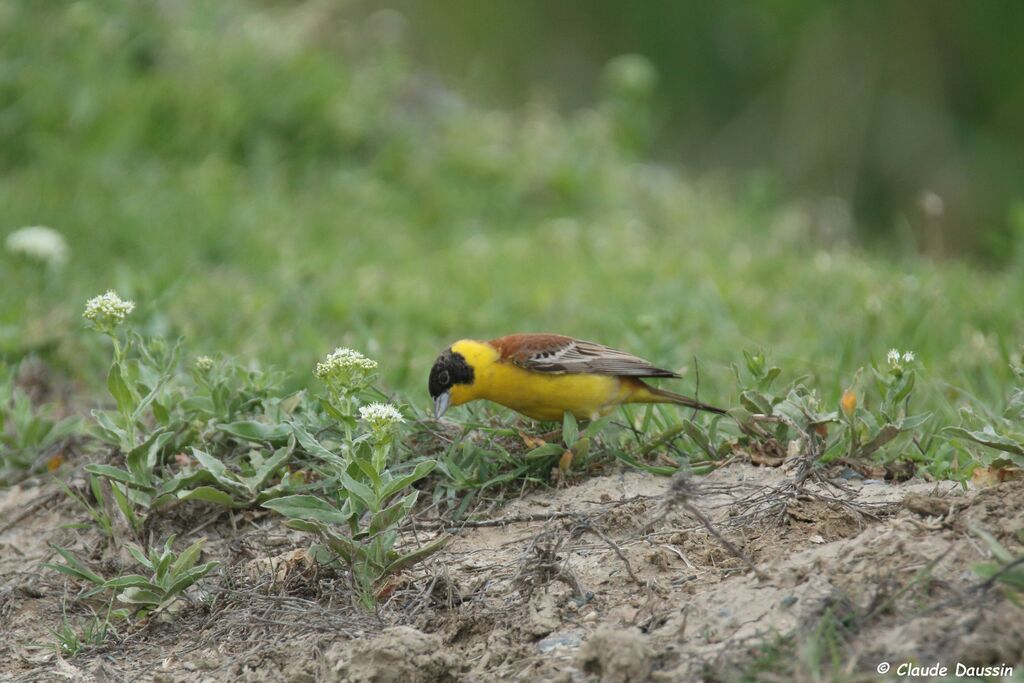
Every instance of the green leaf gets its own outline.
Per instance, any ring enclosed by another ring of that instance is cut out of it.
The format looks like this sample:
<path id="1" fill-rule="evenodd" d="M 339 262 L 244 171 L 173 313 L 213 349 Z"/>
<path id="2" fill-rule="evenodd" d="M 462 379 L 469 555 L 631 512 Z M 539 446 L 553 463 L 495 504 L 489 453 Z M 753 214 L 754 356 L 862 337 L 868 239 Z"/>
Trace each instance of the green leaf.
<path id="1" fill-rule="evenodd" d="M 388 564 L 383 573 L 384 576 L 396 573 L 403 569 L 421 561 L 430 555 L 444 548 L 451 539 L 451 535 L 444 535 L 414 551 L 402 555 Z"/>
<path id="2" fill-rule="evenodd" d="M 147 510 L 153 506 L 154 500 L 153 493 L 145 491 L 140 487 L 130 486 L 122 484 L 116 484 L 122 487 L 122 492 L 129 501 L 135 506 L 145 508 Z"/>
<path id="3" fill-rule="evenodd" d="M 740 398 L 741 405 L 751 413 L 768 415 L 772 414 L 772 405 L 771 401 L 766 395 L 761 392 L 753 390 L 748 390 L 741 393 Z"/>
<path id="4" fill-rule="evenodd" d="M 337 469 L 341 470 L 347 467 L 345 460 L 323 447 L 318 440 L 299 424 L 294 423 L 290 423 L 292 431 L 299 443 L 307 453 L 332 465 Z"/>
<path id="5" fill-rule="evenodd" d="M 346 524 L 351 517 L 351 513 L 345 513 L 322 499 L 309 495 L 291 495 L 277 498 L 262 503 L 262 507 L 273 510 L 291 519 L 319 521 L 334 524 Z"/>
<path id="6" fill-rule="evenodd" d="M 717 459 L 717 454 L 716 450 L 712 445 L 706 433 L 700 426 L 693 422 L 686 420 L 683 424 L 683 431 L 712 459 Z"/>
<path id="7" fill-rule="evenodd" d="M 179 555 L 177 559 L 172 564 L 170 570 L 171 574 L 175 576 L 184 571 L 191 569 L 198 560 L 203 546 L 205 542 L 206 538 L 200 538 Z"/>
<path id="8" fill-rule="evenodd" d="M 120 420 L 122 416 L 101 410 L 92 410 L 90 414 L 95 418 L 101 434 L 99 436 L 105 440 L 117 444 L 121 443 L 126 437 L 126 432 L 123 426 L 116 424 L 115 419 Z"/>
<path id="9" fill-rule="evenodd" d="M 117 363 L 113 363 L 110 368 L 107 379 L 108 390 L 117 403 L 118 409 L 122 415 L 130 415 L 134 407 L 134 398 L 123 376 L 121 365 Z"/>
<path id="10" fill-rule="evenodd" d="M 855 458 L 866 458 L 897 437 L 900 433 L 900 429 L 893 424 L 887 424 L 878 432 L 872 440 L 864 444 L 853 454 Z"/>
<path id="11" fill-rule="evenodd" d="M 607 416 L 590 422 L 587 426 L 581 433 L 581 437 L 592 438 L 594 437 L 606 428 L 608 424 L 610 424 L 613 418 L 612 416 Z"/>
<path id="12" fill-rule="evenodd" d="M 131 449 L 125 457 L 126 466 L 133 474 L 137 481 L 148 485 L 152 482 L 155 469 L 158 463 L 160 452 L 166 444 L 174 435 L 172 431 L 157 430 L 139 445 Z"/>
<path id="13" fill-rule="evenodd" d="M 381 495 L 383 499 L 387 499 L 396 493 L 403 490 L 412 484 L 428 475 L 436 466 L 437 462 L 433 460 L 426 460 L 419 463 L 411 474 L 396 478 L 384 484 L 381 490 Z"/>
<path id="14" fill-rule="evenodd" d="M 576 442 L 572 448 L 573 457 L 580 461 L 585 461 L 590 449 L 590 439 L 586 437 L 581 437 Z"/>
<path id="15" fill-rule="evenodd" d="M 74 433 L 80 429 L 82 421 L 80 417 L 76 416 L 72 416 L 59 421 L 52 428 L 47 435 L 46 440 L 46 445 L 54 443 Z"/>
<path id="16" fill-rule="evenodd" d="M 346 472 L 341 473 L 341 480 L 347 492 L 361 501 L 368 510 L 376 512 L 379 508 L 379 502 L 374 493 L 370 487 L 356 480 Z"/>
<path id="17" fill-rule="evenodd" d="M 948 427 L 943 431 L 997 450 L 1024 456 L 1024 444 L 1004 436 L 997 434 L 991 426 L 987 426 L 983 431 L 969 431 L 960 427 Z"/>
<path id="18" fill-rule="evenodd" d="M 141 400 L 135 408 L 134 412 L 131 416 L 132 421 L 136 422 L 141 418 L 143 413 L 158 394 L 166 383 L 173 377 L 181 355 L 181 340 L 179 339 L 175 344 L 167 363 L 154 383 L 152 388 Z M 139 344 L 145 354 L 147 350 L 146 344 Z"/>
<path id="19" fill-rule="evenodd" d="M 290 446 L 283 447 L 275 451 L 273 455 L 261 464 L 253 476 L 245 480 L 246 484 L 253 493 L 258 492 L 263 486 L 268 477 L 273 473 L 289 459 L 293 452 L 294 440 Z"/>
<path id="20" fill-rule="evenodd" d="M 89 464 L 84 469 L 91 474 L 98 475 L 108 479 L 121 482 L 133 487 L 139 488 L 148 492 L 155 492 L 155 487 L 138 481 L 132 473 L 112 466 L 100 464 Z"/>
<path id="21" fill-rule="evenodd" d="M 76 578 L 82 579 L 100 585 L 104 584 L 105 579 L 93 572 L 83 563 L 79 560 L 69 551 L 63 548 L 56 546 L 50 546 L 61 555 L 67 564 L 65 565 L 59 565 L 48 563 L 43 564 L 43 566 Z"/>
<path id="22" fill-rule="evenodd" d="M 1016 560 L 1009 551 L 1001 545 L 995 537 L 983 529 L 974 525 L 970 526 L 971 531 L 984 540 L 995 558 L 1004 564 L 1010 564 Z"/>
<path id="23" fill-rule="evenodd" d="M 330 550 L 343 559 L 347 563 L 352 564 L 354 560 L 362 554 L 360 545 L 349 538 L 337 533 L 322 533 L 321 538 Z"/>
<path id="24" fill-rule="evenodd" d="M 178 491 L 176 497 L 182 501 L 188 501 L 193 500 L 207 502 L 223 506 L 229 508 L 238 508 L 245 507 L 246 503 L 241 501 L 237 501 L 228 493 L 220 489 L 209 486 L 201 486 L 194 489 Z"/>
<path id="25" fill-rule="evenodd" d="M 565 451 L 561 444 L 551 443 L 547 443 L 526 453 L 523 457 L 527 460 L 531 460 L 540 459 L 562 454 Z"/>
<path id="26" fill-rule="evenodd" d="M 562 435 L 566 446 L 571 449 L 578 437 L 578 424 L 574 415 L 570 412 L 566 411 L 563 416 L 563 426 Z"/>
<path id="27" fill-rule="evenodd" d="M 921 426 L 931 418 L 931 412 L 927 412 L 914 416 L 909 416 L 902 419 L 897 426 L 902 431 L 907 431 L 915 429 Z"/>
<path id="28" fill-rule="evenodd" d="M 163 600 L 165 594 L 133 587 L 126 589 L 118 595 L 117 599 L 123 602 L 131 604 L 152 605 L 159 605 Z"/>
<path id="29" fill-rule="evenodd" d="M 776 366 L 772 366 L 765 374 L 759 383 L 759 388 L 766 391 L 774 381 L 781 373 L 781 369 Z"/>
<path id="30" fill-rule="evenodd" d="M 321 529 L 321 525 L 319 522 L 309 521 L 298 519 L 289 519 L 285 524 L 287 527 L 313 534 L 319 534 Z"/>
<path id="31" fill-rule="evenodd" d="M 810 420 L 806 407 L 806 399 L 802 396 L 794 391 L 789 394 L 786 398 L 778 403 L 774 408 L 774 413 L 784 417 L 794 424 L 802 428 L 806 427 Z"/>
<path id="32" fill-rule="evenodd" d="M 174 536 L 172 535 L 168 539 L 163 551 L 157 559 L 155 563 L 155 568 L 154 572 L 157 582 L 163 584 L 168 575 L 168 571 L 173 555 L 170 549 Z"/>
<path id="33" fill-rule="evenodd" d="M 469 478 L 463 469 L 458 464 L 452 456 L 445 454 L 441 464 L 445 473 L 452 479 L 459 483 L 460 486 L 469 481 Z M 390 486 L 395 482 L 391 482 L 386 486 Z"/>
<path id="34" fill-rule="evenodd" d="M 342 422 L 347 421 L 348 417 L 342 413 L 339 409 L 332 405 L 332 401 L 325 397 L 320 397 L 318 401 L 319 408 L 327 414 L 327 416 L 335 421 Z"/>
<path id="35" fill-rule="evenodd" d="M 217 560 L 197 566 L 187 571 L 183 574 L 179 576 L 172 574 L 174 580 L 166 591 L 166 596 L 171 596 L 176 595 L 203 577 L 220 564 Z"/>
<path id="36" fill-rule="evenodd" d="M 94 499 L 100 508 L 104 508 L 106 500 L 102 487 L 102 479 L 95 475 L 90 475 L 89 481 L 90 489 Z M 74 492 L 62 481 L 58 479 L 59 483 L 69 495 L 74 496 Z"/>
<path id="37" fill-rule="evenodd" d="M 152 409 L 153 415 L 156 421 L 163 426 L 167 426 L 170 421 L 170 415 L 168 409 L 159 402 L 154 400 L 152 404 Z"/>
<path id="38" fill-rule="evenodd" d="M 216 479 L 207 469 L 201 468 L 180 473 L 171 478 L 165 480 L 157 493 L 157 497 L 173 494 L 180 490 L 193 488 L 199 485 L 204 484 L 215 483 Z"/>
<path id="39" fill-rule="evenodd" d="M 141 548 L 134 544 L 127 544 L 126 548 L 135 560 L 152 572 L 155 571 L 155 564 L 145 553 Z"/>
<path id="40" fill-rule="evenodd" d="M 752 352 L 744 349 L 742 352 L 745 358 L 748 371 L 756 380 L 763 376 L 766 359 L 762 351 Z"/>
<path id="41" fill-rule="evenodd" d="M 180 409 L 187 413 L 197 413 L 206 416 L 214 415 L 215 409 L 213 403 L 208 397 L 202 396 L 193 396 L 183 400 L 178 404 Z"/>
<path id="42" fill-rule="evenodd" d="M 744 431 L 749 432 L 752 428 L 754 426 L 753 415 L 750 411 L 743 407 L 736 407 L 727 410 L 727 415 L 733 419 Z"/>
<path id="43" fill-rule="evenodd" d="M 653 474 L 661 476 L 671 476 L 677 473 L 679 469 L 674 467 L 654 466 L 640 462 L 631 455 L 620 451 L 616 451 L 615 455 L 619 459 L 636 468 L 647 472 Z"/>
<path id="44" fill-rule="evenodd" d="M 138 532 L 141 524 L 134 508 L 127 498 L 120 485 L 112 482 L 111 487 L 113 497 L 118 508 L 132 530 Z"/>
<path id="45" fill-rule="evenodd" d="M 307 551 L 309 556 L 317 563 L 323 565 L 337 565 L 338 554 L 322 543 L 313 543 Z"/>
<path id="46" fill-rule="evenodd" d="M 243 487 L 237 479 L 233 472 L 229 471 L 223 463 L 217 458 L 203 451 L 201 451 L 193 447 L 192 452 L 193 456 L 217 481 L 222 486 L 232 492 L 240 494 L 244 494 Z"/>
<path id="47" fill-rule="evenodd" d="M 287 438 L 292 433 L 287 424 L 270 425 L 254 421 L 240 421 L 227 424 L 221 423 L 216 425 L 217 429 L 225 432 L 237 438 L 248 441 L 260 443 L 269 442 L 278 445 L 283 445 Z"/>
<path id="48" fill-rule="evenodd" d="M 349 538 L 334 531 L 329 527 L 320 522 L 291 519 L 285 525 L 291 528 L 313 534 L 320 538 L 335 555 L 350 563 L 361 553 L 361 547 Z M 318 553 L 314 555 L 318 561 L 323 562 L 323 558 Z"/>
<path id="49" fill-rule="evenodd" d="M 354 460 L 357 467 L 371 482 L 375 488 L 379 488 L 381 483 L 381 478 L 374 466 L 374 464 L 361 457 L 357 456 Z"/>
<path id="50" fill-rule="evenodd" d="M 158 591 L 163 590 L 144 576 L 136 574 L 130 574 L 105 581 L 102 587 L 115 589 L 128 588 L 138 588 L 151 591 Z"/>
<path id="51" fill-rule="evenodd" d="M 897 380 L 895 392 L 891 400 L 894 407 L 901 402 L 910 394 L 914 387 L 915 381 L 915 372 L 906 372 Z"/>
<path id="52" fill-rule="evenodd" d="M 399 501 L 376 513 L 372 517 L 369 525 L 368 532 L 371 536 L 381 532 L 392 528 L 404 519 L 415 504 L 418 496 L 418 491 L 413 491 L 400 499 Z"/>
<path id="53" fill-rule="evenodd" d="M 281 400 L 279 406 L 282 413 L 286 415 L 290 415 L 298 408 L 305 396 L 305 390 L 300 390 L 282 399 Z"/>

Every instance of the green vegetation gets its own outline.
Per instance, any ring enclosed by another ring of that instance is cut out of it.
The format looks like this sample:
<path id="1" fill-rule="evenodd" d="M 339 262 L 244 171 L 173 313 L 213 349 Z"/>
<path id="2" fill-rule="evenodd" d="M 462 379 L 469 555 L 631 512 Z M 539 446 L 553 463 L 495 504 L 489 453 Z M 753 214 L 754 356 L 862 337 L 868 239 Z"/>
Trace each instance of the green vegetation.
<path id="1" fill-rule="evenodd" d="M 29 474 L 45 471 L 48 464 L 47 458 L 53 457 L 55 448 L 65 439 L 79 429 L 81 422 L 76 416 L 68 417 L 58 420 L 53 417 L 56 407 L 51 404 L 35 405 L 23 388 L 17 385 L 14 369 L 0 365 L 0 449 L 0 486 L 16 481 Z"/>
<path id="2" fill-rule="evenodd" d="M 125 618 L 127 610 L 113 610 L 113 600 L 111 600 L 103 617 L 94 611 L 91 617 L 81 622 L 76 626 L 75 622 L 67 617 L 66 610 L 62 615 L 62 620 L 60 628 L 50 630 L 55 639 L 55 650 L 60 656 L 71 657 L 82 652 L 90 647 L 102 645 L 110 635 L 116 635 L 116 629 L 112 618 Z"/>
<path id="3" fill-rule="evenodd" d="M 743 349 L 767 348 L 789 379 L 806 374 L 830 406 L 862 365 L 881 364 L 892 345 L 914 350 L 923 366 L 924 407 L 953 417 L 970 395 L 991 406 L 1001 401 L 1022 332 L 1017 309 L 1024 286 L 1018 270 L 987 274 L 957 262 L 898 261 L 828 245 L 821 217 L 773 204 L 757 186 L 739 196 L 640 161 L 619 144 L 615 129 L 622 90 L 610 87 L 606 99 L 569 118 L 537 105 L 513 111 L 483 111 L 423 79 L 383 35 L 322 6 L 260 11 L 241 3 L 179 4 L 170 16 L 153 6 L 114 12 L 115 4 L 17 4 L 3 10 L 0 38 L 7 70 L 0 95 L 6 144 L 0 152 L 0 197 L 5 231 L 41 223 L 60 229 L 69 243 L 67 263 L 51 278 L 4 254 L 4 281 L 20 283 L 0 292 L 0 349 L 12 361 L 33 351 L 70 376 L 96 385 L 103 352 L 79 330 L 84 299 L 111 288 L 136 301 L 141 330 L 173 339 L 183 334 L 195 353 L 221 354 L 290 371 L 289 388 L 308 383 L 314 360 L 341 344 L 386 360 L 385 386 L 425 406 L 424 376 L 438 350 L 456 338 L 526 330 L 556 330 L 617 345 L 693 375 L 692 358 L 699 358 L 703 398 L 728 405 L 738 400 L 730 369 Z"/>
<path id="4" fill-rule="evenodd" d="M 851 3 L 838 0 L 771 0 L 756 3 L 651 1 L 625 8 L 616 0 L 561 0 L 554 9 L 546 0 L 439 2 L 393 0 L 382 6 L 402 11 L 419 63 L 439 70 L 445 78 L 489 101 L 516 104 L 535 92 L 561 107 L 581 107 L 593 100 L 607 59 L 626 53 L 638 53 L 658 70 L 652 117 L 659 123 L 651 150 L 663 158 L 677 159 L 702 172 L 727 170 L 733 176 L 758 175 L 777 194 L 801 197 L 830 225 L 831 239 L 870 240 L 889 249 L 921 251 L 938 256 L 982 255 L 988 262 L 1021 264 L 1024 254 L 1024 111 L 1022 107 L 1024 46 L 1000 37 L 1024 32 L 1024 12 L 1014 3 Z"/>
<path id="5" fill-rule="evenodd" d="M 126 547 L 133 558 L 150 575 L 126 574 L 110 579 L 105 579 L 91 570 L 68 550 L 61 548 L 54 548 L 64 560 L 65 564 L 44 564 L 49 568 L 75 578 L 95 584 L 94 588 L 86 592 L 84 598 L 108 591 L 113 591 L 118 601 L 137 607 L 136 613 L 143 616 L 155 610 L 166 608 L 188 588 L 215 568 L 219 562 L 197 564 L 205 539 L 200 539 L 179 554 L 173 552 L 174 535 L 166 540 L 162 548 L 151 548 L 148 553 L 131 543 Z"/>
<path id="6" fill-rule="evenodd" d="M 1015 556 L 1002 545 L 992 535 L 980 528 L 974 528 L 973 532 L 986 543 L 995 561 L 977 565 L 973 568 L 976 573 L 986 579 L 988 583 L 996 583 L 1001 586 L 1010 600 L 1019 607 L 1024 607 L 1022 600 L 1024 594 L 1024 555 Z M 1024 540 L 1024 530 L 1020 530 L 1017 534 L 1018 540 Z"/>

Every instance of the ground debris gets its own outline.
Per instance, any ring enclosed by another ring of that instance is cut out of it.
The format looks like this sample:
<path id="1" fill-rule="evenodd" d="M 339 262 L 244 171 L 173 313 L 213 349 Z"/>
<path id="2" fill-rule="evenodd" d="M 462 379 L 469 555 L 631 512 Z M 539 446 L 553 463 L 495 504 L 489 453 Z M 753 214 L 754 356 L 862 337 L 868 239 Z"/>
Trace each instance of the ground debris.
<path id="1" fill-rule="evenodd" d="M 975 530 L 984 530 L 1015 556 L 1024 551 L 1024 483 L 1012 482 L 962 494 L 954 483 L 848 481 L 842 489 L 800 469 L 759 467 L 738 461 L 709 475 L 681 483 L 629 470 L 586 480 L 565 489 L 532 491 L 459 527 L 438 523 L 454 532 L 452 543 L 429 561 L 396 577 L 392 594 L 373 612 L 359 605 L 345 570 L 307 562 L 308 541 L 269 516 L 235 529 L 226 515 L 176 515 L 160 522 L 186 539 L 199 523 L 210 540 L 205 552 L 224 564 L 172 621 L 129 630 L 63 661 L 86 676 L 124 681 L 144 669 L 163 682 L 202 680 L 278 681 L 558 680 L 567 682 L 700 680 L 710 672 L 725 681 L 742 669 L 745 657 L 787 637 L 796 645 L 841 624 L 843 669 L 861 675 L 879 662 L 960 658 L 965 662 L 998 664 L 1024 650 L 1019 614 L 1001 585 L 978 577 L 971 569 L 994 558 Z M 86 601 L 60 600 L 81 587 L 53 573 L 35 569 L 52 555 L 51 545 L 104 548 L 100 538 L 65 528 L 74 506 L 43 506 L 0 536 L 0 597 L 11 638 L 0 643 L 0 680 L 44 681 L 60 675 L 49 627 L 59 627 L 65 617 L 80 630 L 94 609 Z M 0 512 L 33 505 L 32 495 L 48 495 L 47 486 L 0 496 Z M 738 553 L 730 552 L 686 506 L 694 507 Z M 739 557 L 743 555 L 773 580 L 759 581 Z M 806 671 L 805 681 L 822 672 Z"/>
<path id="2" fill-rule="evenodd" d="M 340 642 L 328 649 L 325 656 L 325 678 L 345 683 L 440 683 L 459 680 L 460 660 L 454 653 L 445 649 L 440 635 L 425 633 L 409 626 L 398 626 L 385 630 L 373 638 L 352 642 Z"/>
<path id="3" fill-rule="evenodd" d="M 596 675 L 601 683 L 639 683 L 649 680 L 652 667 L 652 648 L 647 638 L 635 629 L 621 629 L 603 625 L 587 640 L 578 657 L 578 665 L 585 673 Z"/>

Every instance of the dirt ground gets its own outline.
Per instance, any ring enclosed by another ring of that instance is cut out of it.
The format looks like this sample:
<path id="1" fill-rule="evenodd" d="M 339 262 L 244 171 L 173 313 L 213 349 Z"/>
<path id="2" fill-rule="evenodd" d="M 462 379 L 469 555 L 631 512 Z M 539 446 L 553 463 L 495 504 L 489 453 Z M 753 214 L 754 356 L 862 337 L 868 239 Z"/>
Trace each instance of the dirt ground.
<path id="1" fill-rule="evenodd" d="M 171 612 L 122 629 L 107 642 L 66 660 L 56 655 L 50 629 L 59 627 L 63 613 L 76 624 L 90 614 L 72 581 L 38 565 L 55 559 L 49 544 L 65 546 L 112 574 L 120 560 L 95 531 L 66 528 L 69 522 L 85 520 L 84 511 L 52 484 L 25 485 L 0 493 L 0 613 L 6 637 L 0 640 L 0 681 L 335 681 L 412 683 L 422 681 L 590 681 L 599 682 L 732 680 L 751 675 L 751 663 L 793 634 L 801 643 L 827 623 L 841 624 L 846 680 L 872 680 L 880 662 L 901 662 L 1024 666 L 1024 612 L 970 569 L 992 555 L 973 529 L 984 529 L 1013 553 L 1022 552 L 1016 532 L 1024 526 L 1024 481 L 964 492 L 953 482 L 884 482 L 837 476 L 794 488 L 795 471 L 735 462 L 705 477 L 677 481 L 628 470 L 529 494 L 495 511 L 491 518 L 448 530 L 455 536 L 445 550 L 389 585 L 377 615 L 356 607 L 343 573 L 314 565 L 304 552 L 309 540 L 268 513 L 231 513 L 203 505 L 183 507 L 162 515 L 151 531 L 154 540 L 176 532 L 182 543 L 206 536 L 205 558 L 223 562 Z M 439 523 L 424 515 L 407 543 L 424 542 L 440 532 Z M 799 648 L 788 657 L 808 658 L 806 680 L 815 680 L 810 654 Z M 825 680 L 837 675 L 826 657 Z"/>

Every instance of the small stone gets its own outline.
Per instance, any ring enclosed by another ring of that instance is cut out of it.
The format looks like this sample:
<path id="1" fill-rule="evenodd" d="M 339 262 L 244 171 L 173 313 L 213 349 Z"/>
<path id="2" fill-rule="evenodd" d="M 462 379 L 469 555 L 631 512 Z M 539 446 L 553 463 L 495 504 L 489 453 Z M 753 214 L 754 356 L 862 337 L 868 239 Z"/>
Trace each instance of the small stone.
<path id="1" fill-rule="evenodd" d="M 552 634 L 538 642 L 537 646 L 541 653 L 547 653 L 559 648 L 572 649 L 579 647 L 582 642 L 583 632 L 578 630 Z"/>

